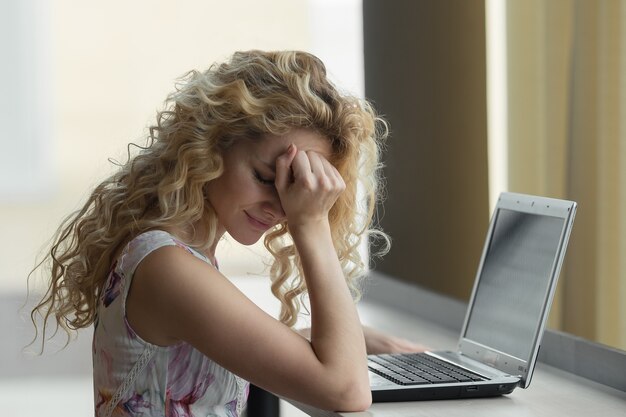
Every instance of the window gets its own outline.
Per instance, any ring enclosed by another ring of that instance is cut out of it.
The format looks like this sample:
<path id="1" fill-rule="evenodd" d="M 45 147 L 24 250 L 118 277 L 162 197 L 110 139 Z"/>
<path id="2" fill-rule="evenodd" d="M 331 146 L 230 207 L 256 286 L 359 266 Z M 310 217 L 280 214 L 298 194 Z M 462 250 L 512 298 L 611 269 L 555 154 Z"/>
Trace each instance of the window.
<path id="1" fill-rule="evenodd" d="M 51 71 L 51 65 L 49 57 L 49 28 L 47 16 L 47 2 L 31 0 L 25 1 L 0 1 L 0 51 L 3 63 L 0 67 L 0 81 L 2 85 L 0 100 L 0 178 L 0 202 L 16 202 L 38 200 L 45 195 L 54 183 L 53 156 L 53 140 L 51 126 L 50 104 L 51 92 L 47 80 Z"/>
<path id="2" fill-rule="evenodd" d="M 499 158 L 501 170 L 489 173 L 500 178 L 491 180 L 507 190 L 574 200 L 580 204 L 550 321 L 550 327 L 626 350 L 626 201 L 626 40 L 626 3 L 622 2 L 587 1 L 537 2 L 487 0 L 487 45 L 494 39 L 505 40 L 504 45 L 488 50 L 488 84 L 496 94 L 505 91 L 505 102 L 489 107 L 490 125 L 500 126 L 501 148 L 507 151 L 490 153 L 490 159 Z M 499 16 L 494 25 L 489 25 L 490 12 Z"/>

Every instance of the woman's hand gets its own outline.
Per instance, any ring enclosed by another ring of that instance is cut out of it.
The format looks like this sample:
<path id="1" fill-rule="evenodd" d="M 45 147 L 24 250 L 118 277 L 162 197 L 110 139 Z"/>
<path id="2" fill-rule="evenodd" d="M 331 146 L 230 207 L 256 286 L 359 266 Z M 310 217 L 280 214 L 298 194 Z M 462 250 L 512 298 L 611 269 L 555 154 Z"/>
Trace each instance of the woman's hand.
<path id="1" fill-rule="evenodd" d="M 412 342 L 408 340 L 390 335 L 367 326 L 362 326 L 364 336 L 367 350 L 367 354 L 404 353 L 411 353 L 422 352 L 428 349 L 426 346 Z M 299 329 L 296 331 L 305 338 L 310 339 L 310 328 L 305 328 Z"/>
<path id="2" fill-rule="evenodd" d="M 292 144 L 286 151 L 276 159 L 276 174 L 275 185 L 289 225 L 291 229 L 307 224 L 328 220 L 328 213 L 341 193 L 345 190 L 345 184 L 342 177 L 334 166 L 320 154 L 313 151 L 301 152 Z"/>
<path id="3" fill-rule="evenodd" d="M 428 349 L 428 348 L 420 344 L 415 343 L 408 340 L 390 335 L 366 326 L 363 326 L 363 331 L 365 339 L 367 354 L 400 353 L 409 353 L 422 352 Z"/>

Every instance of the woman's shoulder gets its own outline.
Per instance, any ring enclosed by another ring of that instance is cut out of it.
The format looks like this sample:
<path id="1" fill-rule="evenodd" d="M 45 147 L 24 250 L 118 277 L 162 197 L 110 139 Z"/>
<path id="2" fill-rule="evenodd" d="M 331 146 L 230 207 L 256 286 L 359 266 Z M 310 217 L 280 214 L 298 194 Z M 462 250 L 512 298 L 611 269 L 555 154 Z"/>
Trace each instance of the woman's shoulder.
<path id="1" fill-rule="evenodd" d="M 132 274 L 140 262 L 151 253 L 163 247 L 170 246 L 176 246 L 195 256 L 204 260 L 207 259 L 203 255 L 190 247 L 172 234 L 164 230 L 150 230 L 141 233 L 133 237 L 126 245 L 118 258 L 118 267 L 128 274 Z"/>
<path id="2" fill-rule="evenodd" d="M 159 247 L 169 245 L 173 245 L 181 247 L 185 249 L 191 249 L 187 245 L 175 237 L 174 235 L 167 231 L 158 229 L 154 229 L 143 232 L 133 237 L 127 244 L 127 251 L 136 251 L 144 248 Z"/>

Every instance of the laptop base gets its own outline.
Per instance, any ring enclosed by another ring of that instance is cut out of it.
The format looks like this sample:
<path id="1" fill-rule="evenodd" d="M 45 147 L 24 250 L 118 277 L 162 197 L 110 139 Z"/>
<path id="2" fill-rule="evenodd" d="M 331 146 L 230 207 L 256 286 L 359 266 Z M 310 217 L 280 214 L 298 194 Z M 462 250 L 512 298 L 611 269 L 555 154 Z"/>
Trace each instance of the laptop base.
<path id="1" fill-rule="evenodd" d="M 444 386 L 433 389 L 413 388 L 399 389 L 395 386 L 388 390 L 380 389 L 372 391 L 372 396 L 373 402 L 421 401 L 434 400 L 456 399 L 486 397 L 491 397 L 509 394 L 517 387 L 518 383 L 506 383 L 495 385 L 457 386 Z"/>

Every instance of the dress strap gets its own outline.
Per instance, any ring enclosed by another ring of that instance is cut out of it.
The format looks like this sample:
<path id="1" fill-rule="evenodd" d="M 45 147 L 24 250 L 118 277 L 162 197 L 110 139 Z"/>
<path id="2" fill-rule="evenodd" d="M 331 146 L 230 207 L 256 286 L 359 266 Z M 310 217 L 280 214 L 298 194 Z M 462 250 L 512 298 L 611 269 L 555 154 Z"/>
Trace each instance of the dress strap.
<path id="1" fill-rule="evenodd" d="M 113 410 L 116 408 L 120 401 L 134 383 L 138 375 L 144 370 L 145 366 L 149 363 L 155 352 L 157 347 L 151 344 L 146 346 L 146 347 L 115 392 L 111 398 L 106 404 L 103 415 L 103 417 L 111 417 Z"/>

